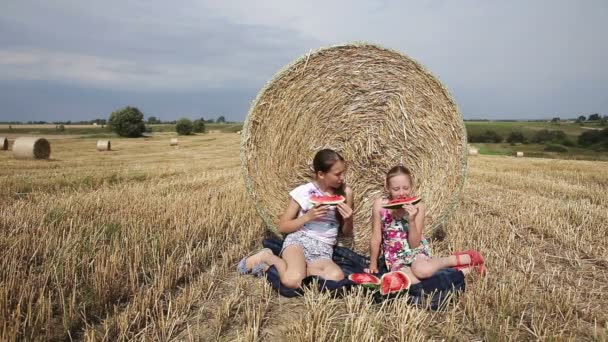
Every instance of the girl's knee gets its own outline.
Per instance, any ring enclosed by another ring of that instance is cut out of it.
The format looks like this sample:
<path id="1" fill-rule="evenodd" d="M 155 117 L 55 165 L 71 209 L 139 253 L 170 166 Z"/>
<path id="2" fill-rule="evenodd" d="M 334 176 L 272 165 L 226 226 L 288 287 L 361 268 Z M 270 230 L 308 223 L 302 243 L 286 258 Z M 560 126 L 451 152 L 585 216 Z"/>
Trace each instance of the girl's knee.
<path id="1" fill-rule="evenodd" d="M 430 267 L 429 263 L 424 260 L 416 259 L 411 265 L 411 270 L 412 274 L 418 278 L 424 279 L 427 278 L 431 277 L 434 273 L 432 268 Z"/>
<path id="2" fill-rule="evenodd" d="M 301 287 L 301 283 L 305 276 L 299 273 L 293 272 L 288 272 L 282 277 L 281 278 L 281 282 L 284 286 L 289 288 L 296 289 Z"/>
<path id="3" fill-rule="evenodd" d="M 326 273 L 324 278 L 328 280 L 339 281 L 343 279 L 344 279 L 344 275 L 343 271 L 339 268 L 331 268 L 327 270 L 326 270 L 325 274 Z"/>

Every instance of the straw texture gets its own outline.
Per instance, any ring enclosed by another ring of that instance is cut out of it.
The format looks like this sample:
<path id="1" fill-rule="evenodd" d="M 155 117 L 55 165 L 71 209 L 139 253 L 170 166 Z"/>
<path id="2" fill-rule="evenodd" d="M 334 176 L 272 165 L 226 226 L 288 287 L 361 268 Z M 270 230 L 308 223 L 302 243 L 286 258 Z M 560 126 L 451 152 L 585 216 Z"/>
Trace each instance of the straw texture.
<path id="1" fill-rule="evenodd" d="M 5 137 L 0 137 L 0 150 L 8 150 L 9 143 L 7 138 Z"/>
<path id="2" fill-rule="evenodd" d="M 13 156 L 17 159 L 47 159 L 50 157 L 51 149 L 50 144 L 47 139 L 36 137 L 19 137 L 14 141 L 13 146 Z"/>
<path id="3" fill-rule="evenodd" d="M 107 140 L 100 140 L 98 141 L 97 142 L 97 147 L 96 147 L 98 151 L 110 151 L 111 149 L 111 141 Z"/>
<path id="4" fill-rule="evenodd" d="M 355 192 L 355 248 L 367 249 L 371 228 L 371 209 L 373 200 L 382 195 L 385 172 L 395 164 L 404 164 L 414 173 L 415 193 L 423 197 L 427 204 L 427 233 L 438 227 L 454 209 L 458 202 L 465 177 L 467 151 L 466 133 L 460 112 L 451 96 L 437 79 L 411 58 L 392 50 L 365 43 L 356 43 L 320 49 L 303 56 L 282 70 L 260 91 L 247 116 L 241 138 L 241 163 L 248 190 L 259 213 L 269 228 L 275 232 L 279 216 L 288 205 L 288 192 L 296 186 L 309 181 L 312 175 L 311 168 L 313 155 L 321 148 L 332 148 L 344 156 L 348 163 L 347 182 Z"/>

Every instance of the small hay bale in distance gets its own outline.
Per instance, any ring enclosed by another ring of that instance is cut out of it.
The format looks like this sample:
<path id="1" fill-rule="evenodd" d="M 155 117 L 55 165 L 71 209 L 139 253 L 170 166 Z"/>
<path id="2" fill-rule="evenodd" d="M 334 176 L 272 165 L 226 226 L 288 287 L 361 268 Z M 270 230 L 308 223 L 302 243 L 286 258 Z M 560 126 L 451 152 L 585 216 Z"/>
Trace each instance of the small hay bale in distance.
<path id="1" fill-rule="evenodd" d="M 517 157 L 524 157 L 524 153 L 520 151 L 518 151 L 514 153 L 514 156 Z"/>
<path id="2" fill-rule="evenodd" d="M 178 139 L 176 138 L 171 138 L 170 141 L 170 146 L 177 146 L 178 144 Z"/>
<path id="3" fill-rule="evenodd" d="M 43 138 L 37 137 L 19 137 L 14 141 L 12 150 L 13 152 L 13 156 L 17 159 L 49 159 L 51 151 L 51 147 L 49 141 Z"/>
<path id="4" fill-rule="evenodd" d="M 9 144 L 8 139 L 5 137 L 0 137 L 0 150 L 8 150 Z"/>
<path id="5" fill-rule="evenodd" d="M 469 148 L 468 153 L 471 156 L 475 156 L 479 154 L 477 153 L 479 153 L 477 148 L 471 148 L 473 147 Z"/>
<path id="6" fill-rule="evenodd" d="M 393 165 L 404 164 L 414 173 L 415 193 L 425 200 L 427 207 L 427 235 L 449 216 L 459 201 L 466 172 L 467 149 L 466 132 L 462 117 L 452 97 L 439 81 L 420 64 L 403 54 L 371 44 L 362 43 L 336 46 L 317 50 L 299 58 L 279 72 L 260 92 L 250 108 L 241 136 L 241 163 L 247 188 L 259 213 L 271 231 L 277 232 L 278 217 L 285 209 L 289 200 L 288 192 L 296 186 L 311 180 L 312 157 L 321 148 L 332 148 L 344 156 L 348 163 L 347 182 L 355 192 L 355 249 L 367 251 L 371 230 L 371 210 L 373 200 L 382 195 L 385 174 Z"/>
<path id="7" fill-rule="evenodd" d="M 109 140 L 99 140 L 97 141 L 97 145 L 96 147 L 98 151 L 110 151 L 111 149 L 111 141 Z"/>

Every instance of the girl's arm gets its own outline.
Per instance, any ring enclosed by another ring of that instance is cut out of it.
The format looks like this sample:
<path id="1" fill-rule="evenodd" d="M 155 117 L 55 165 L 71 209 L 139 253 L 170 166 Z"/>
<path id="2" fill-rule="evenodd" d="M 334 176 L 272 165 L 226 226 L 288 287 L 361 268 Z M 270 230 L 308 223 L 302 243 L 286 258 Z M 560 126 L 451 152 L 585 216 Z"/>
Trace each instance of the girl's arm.
<path id="1" fill-rule="evenodd" d="M 343 206 L 339 206 L 339 210 L 343 218 L 342 233 L 347 236 L 353 236 L 353 220 L 354 214 L 353 216 L 354 204 L 354 196 L 353 192 L 351 188 L 347 186 L 345 189 L 346 200 L 346 204 L 349 208 L 344 208 Z"/>
<path id="2" fill-rule="evenodd" d="M 370 273 L 378 273 L 378 259 L 380 251 L 380 246 L 382 239 L 382 234 L 381 230 L 382 224 L 382 219 L 380 215 L 380 211 L 382 203 L 382 199 L 380 198 L 374 202 L 372 212 L 372 235 L 370 241 L 370 264 L 369 269 Z"/>
<path id="3" fill-rule="evenodd" d="M 411 206 L 411 208 L 406 210 L 408 214 L 408 243 L 411 249 L 420 246 L 423 235 L 424 224 L 425 216 L 425 206 L 422 202 L 414 206 Z"/>
<path id="4" fill-rule="evenodd" d="M 280 233 L 286 234 L 294 232 L 298 230 L 306 223 L 315 219 L 323 217 L 326 213 L 328 209 L 327 206 L 322 206 L 316 205 L 312 208 L 304 215 L 297 217 L 300 207 L 298 203 L 292 198 L 291 198 L 287 208 L 281 217 L 279 222 L 278 229 Z"/>

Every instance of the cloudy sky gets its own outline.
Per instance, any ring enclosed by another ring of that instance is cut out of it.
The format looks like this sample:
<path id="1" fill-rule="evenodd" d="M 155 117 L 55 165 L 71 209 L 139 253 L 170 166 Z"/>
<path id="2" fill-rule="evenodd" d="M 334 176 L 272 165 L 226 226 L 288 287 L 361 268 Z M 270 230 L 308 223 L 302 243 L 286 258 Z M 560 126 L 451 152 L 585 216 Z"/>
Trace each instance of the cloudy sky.
<path id="1" fill-rule="evenodd" d="M 454 0 L 412 1 L 204 1 L 200 0 L 160 1 L 3 0 L 0 15 L 0 120 L 84 120 L 108 117 L 110 112 L 127 105 L 137 106 L 148 116 L 157 116 L 164 120 L 186 117 L 192 118 L 225 116 L 229 120 L 241 121 L 260 88 L 283 66 L 311 50 L 325 46 L 355 41 L 366 41 L 401 51 L 423 64 L 442 81 L 455 97 L 465 118 L 516 119 L 571 117 L 593 113 L 608 115 L 608 0 L 556 1 L 458 1 Z"/>

